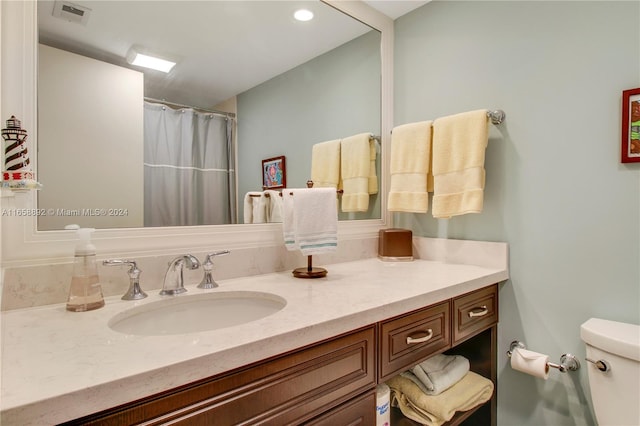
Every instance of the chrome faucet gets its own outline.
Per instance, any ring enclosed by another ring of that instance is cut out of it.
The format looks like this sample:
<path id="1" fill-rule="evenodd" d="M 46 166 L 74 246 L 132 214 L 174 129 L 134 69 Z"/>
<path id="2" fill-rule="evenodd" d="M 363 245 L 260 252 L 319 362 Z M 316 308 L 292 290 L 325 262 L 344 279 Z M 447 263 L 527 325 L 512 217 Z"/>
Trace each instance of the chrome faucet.
<path id="1" fill-rule="evenodd" d="M 218 285 L 213 278 L 212 273 L 213 266 L 212 258 L 216 256 L 225 255 L 230 253 L 229 249 L 217 252 L 211 253 L 207 255 L 205 261 L 202 265 L 204 272 L 204 276 L 201 282 L 197 287 L 203 289 L 210 289 L 218 287 Z"/>
<path id="2" fill-rule="evenodd" d="M 200 265 L 198 259 L 188 253 L 177 257 L 170 262 L 165 276 L 162 289 L 159 295 L 175 295 L 188 291 L 184 288 L 183 269 L 184 266 L 191 270 L 197 269 Z"/>
<path id="3" fill-rule="evenodd" d="M 139 279 L 141 272 L 134 260 L 111 259 L 102 261 L 104 266 L 114 266 L 127 265 L 129 266 L 128 273 L 130 281 L 130 286 L 126 293 L 122 296 L 121 300 L 138 300 L 146 298 L 147 294 L 142 290 L 139 284 Z"/>

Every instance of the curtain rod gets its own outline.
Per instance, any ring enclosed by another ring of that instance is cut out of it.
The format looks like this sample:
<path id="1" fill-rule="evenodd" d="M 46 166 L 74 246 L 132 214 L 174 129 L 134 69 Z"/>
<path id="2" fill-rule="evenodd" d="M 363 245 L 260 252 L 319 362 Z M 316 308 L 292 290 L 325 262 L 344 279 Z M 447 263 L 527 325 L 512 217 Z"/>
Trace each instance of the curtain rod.
<path id="1" fill-rule="evenodd" d="M 160 103 L 169 106 L 174 106 L 182 108 L 186 108 L 193 109 L 213 114 L 221 116 L 228 118 L 235 118 L 236 114 L 227 112 L 214 110 L 193 106 L 186 105 L 169 101 L 156 99 L 148 97 L 144 97 L 145 101 Z"/>

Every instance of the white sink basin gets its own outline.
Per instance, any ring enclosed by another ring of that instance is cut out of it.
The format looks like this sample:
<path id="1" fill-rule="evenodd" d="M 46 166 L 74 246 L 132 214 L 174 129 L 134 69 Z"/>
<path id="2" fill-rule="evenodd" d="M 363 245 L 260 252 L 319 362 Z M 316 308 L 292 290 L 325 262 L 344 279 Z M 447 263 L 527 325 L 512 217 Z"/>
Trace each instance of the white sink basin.
<path id="1" fill-rule="evenodd" d="M 110 328 L 118 332 L 129 334 L 150 336 L 159 335 L 172 335 L 206 331 L 235 326 L 257 320 L 278 312 L 286 306 L 286 300 L 274 294 L 248 291 L 229 291 L 177 296 L 135 307 L 120 313 L 111 318 L 108 324 Z"/>

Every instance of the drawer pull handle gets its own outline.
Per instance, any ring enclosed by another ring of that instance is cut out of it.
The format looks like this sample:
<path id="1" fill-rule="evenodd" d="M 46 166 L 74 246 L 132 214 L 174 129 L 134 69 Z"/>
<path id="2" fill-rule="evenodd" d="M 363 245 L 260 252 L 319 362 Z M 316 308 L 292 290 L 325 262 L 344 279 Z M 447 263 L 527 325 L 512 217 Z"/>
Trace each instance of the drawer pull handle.
<path id="1" fill-rule="evenodd" d="M 489 311 L 486 305 L 484 305 L 479 308 L 474 308 L 468 312 L 468 316 L 471 318 L 477 317 L 481 317 L 488 314 Z M 480 309 L 479 311 L 475 311 L 476 309 Z"/>
<path id="2" fill-rule="evenodd" d="M 432 338 L 433 336 L 433 331 L 432 329 L 428 329 L 426 335 L 422 337 L 418 338 L 414 338 L 410 336 L 409 335 L 406 339 L 406 343 L 409 344 L 422 343 L 426 342 Z"/>

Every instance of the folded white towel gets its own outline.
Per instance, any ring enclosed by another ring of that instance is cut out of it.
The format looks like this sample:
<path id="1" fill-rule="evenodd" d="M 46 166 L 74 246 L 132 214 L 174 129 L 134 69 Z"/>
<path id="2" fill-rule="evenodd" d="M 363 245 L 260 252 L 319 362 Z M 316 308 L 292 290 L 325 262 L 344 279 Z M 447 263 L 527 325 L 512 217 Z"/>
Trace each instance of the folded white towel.
<path id="1" fill-rule="evenodd" d="M 313 145 L 312 150 L 311 175 L 311 179 L 314 183 L 314 188 L 329 187 L 337 189 L 340 183 L 340 169 L 341 143 L 340 139 L 336 140 L 324 142 Z"/>
<path id="2" fill-rule="evenodd" d="M 335 251 L 337 247 L 337 205 L 335 188 L 308 188 L 306 189 L 287 189 L 283 191 L 283 206 L 284 214 L 283 233 L 286 249 L 291 250 L 298 249 L 305 255 L 310 255 Z"/>
<path id="3" fill-rule="evenodd" d="M 341 175 L 343 191 L 341 208 L 343 212 L 364 212 L 368 210 L 369 202 L 369 184 L 371 169 L 371 162 L 370 133 L 362 133 L 357 135 L 351 136 L 343 139 L 341 143 Z"/>
<path id="4" fill-rule="evenodd" d="M 437 218 L 448 218 L 452 216 L 470 213 L 480 213 L 483 209 L 483 195 L 485 183 L 485 171 L 484 167 L 485 153 L 488 141 L 488 122 L 487 111 L 483 109 L 440 118 L 434 121 L 433 128 L 433 155 L 432 164 L 434 188 L 433 205 L 433 216 Z"/>
<path id="5" fill-rule="evenodd" d="M 395 127 L 392 132 L 390 164 L 390 189 L 388 201 L 388 210 L 393 211 L 417 213 L 426 213 L 428 208 L 427 175 L 430 169 L 431 131 L 432 121 L 422 121 L 424 122 L 409 123 Z"/>
<path id="6" fill-rule="evenodd" d="M 270 190 L 265 190 L 264 192 L 268 202 L 267 203 L 266 214 L 267 212 L 266 222 L 271 223 L 278 223 L 283 221 L 283 202 L 280 191 Z"/>
<path id="7" fill-rule="evenodd" d="M 243 216 L 245 224 L 256 223 L 263 223 L 265 219 L 266 206 L 263 195 L 264 195 L 262 191 L 250 191 L 245 194 L 244 201 Z"/>
<path id="8" fill-rule="evenodd" d="M 415 366 L 410 370 L 402 373 L 403 376 L 408 378 L 418 385 L 425 394 L 430 395 L 437 395 L 443 392 L 458 382 L 466 375 L 470 368 L 468 359 L 460 355 L 451 355 L 439 354 L 430 358 Z"/>

